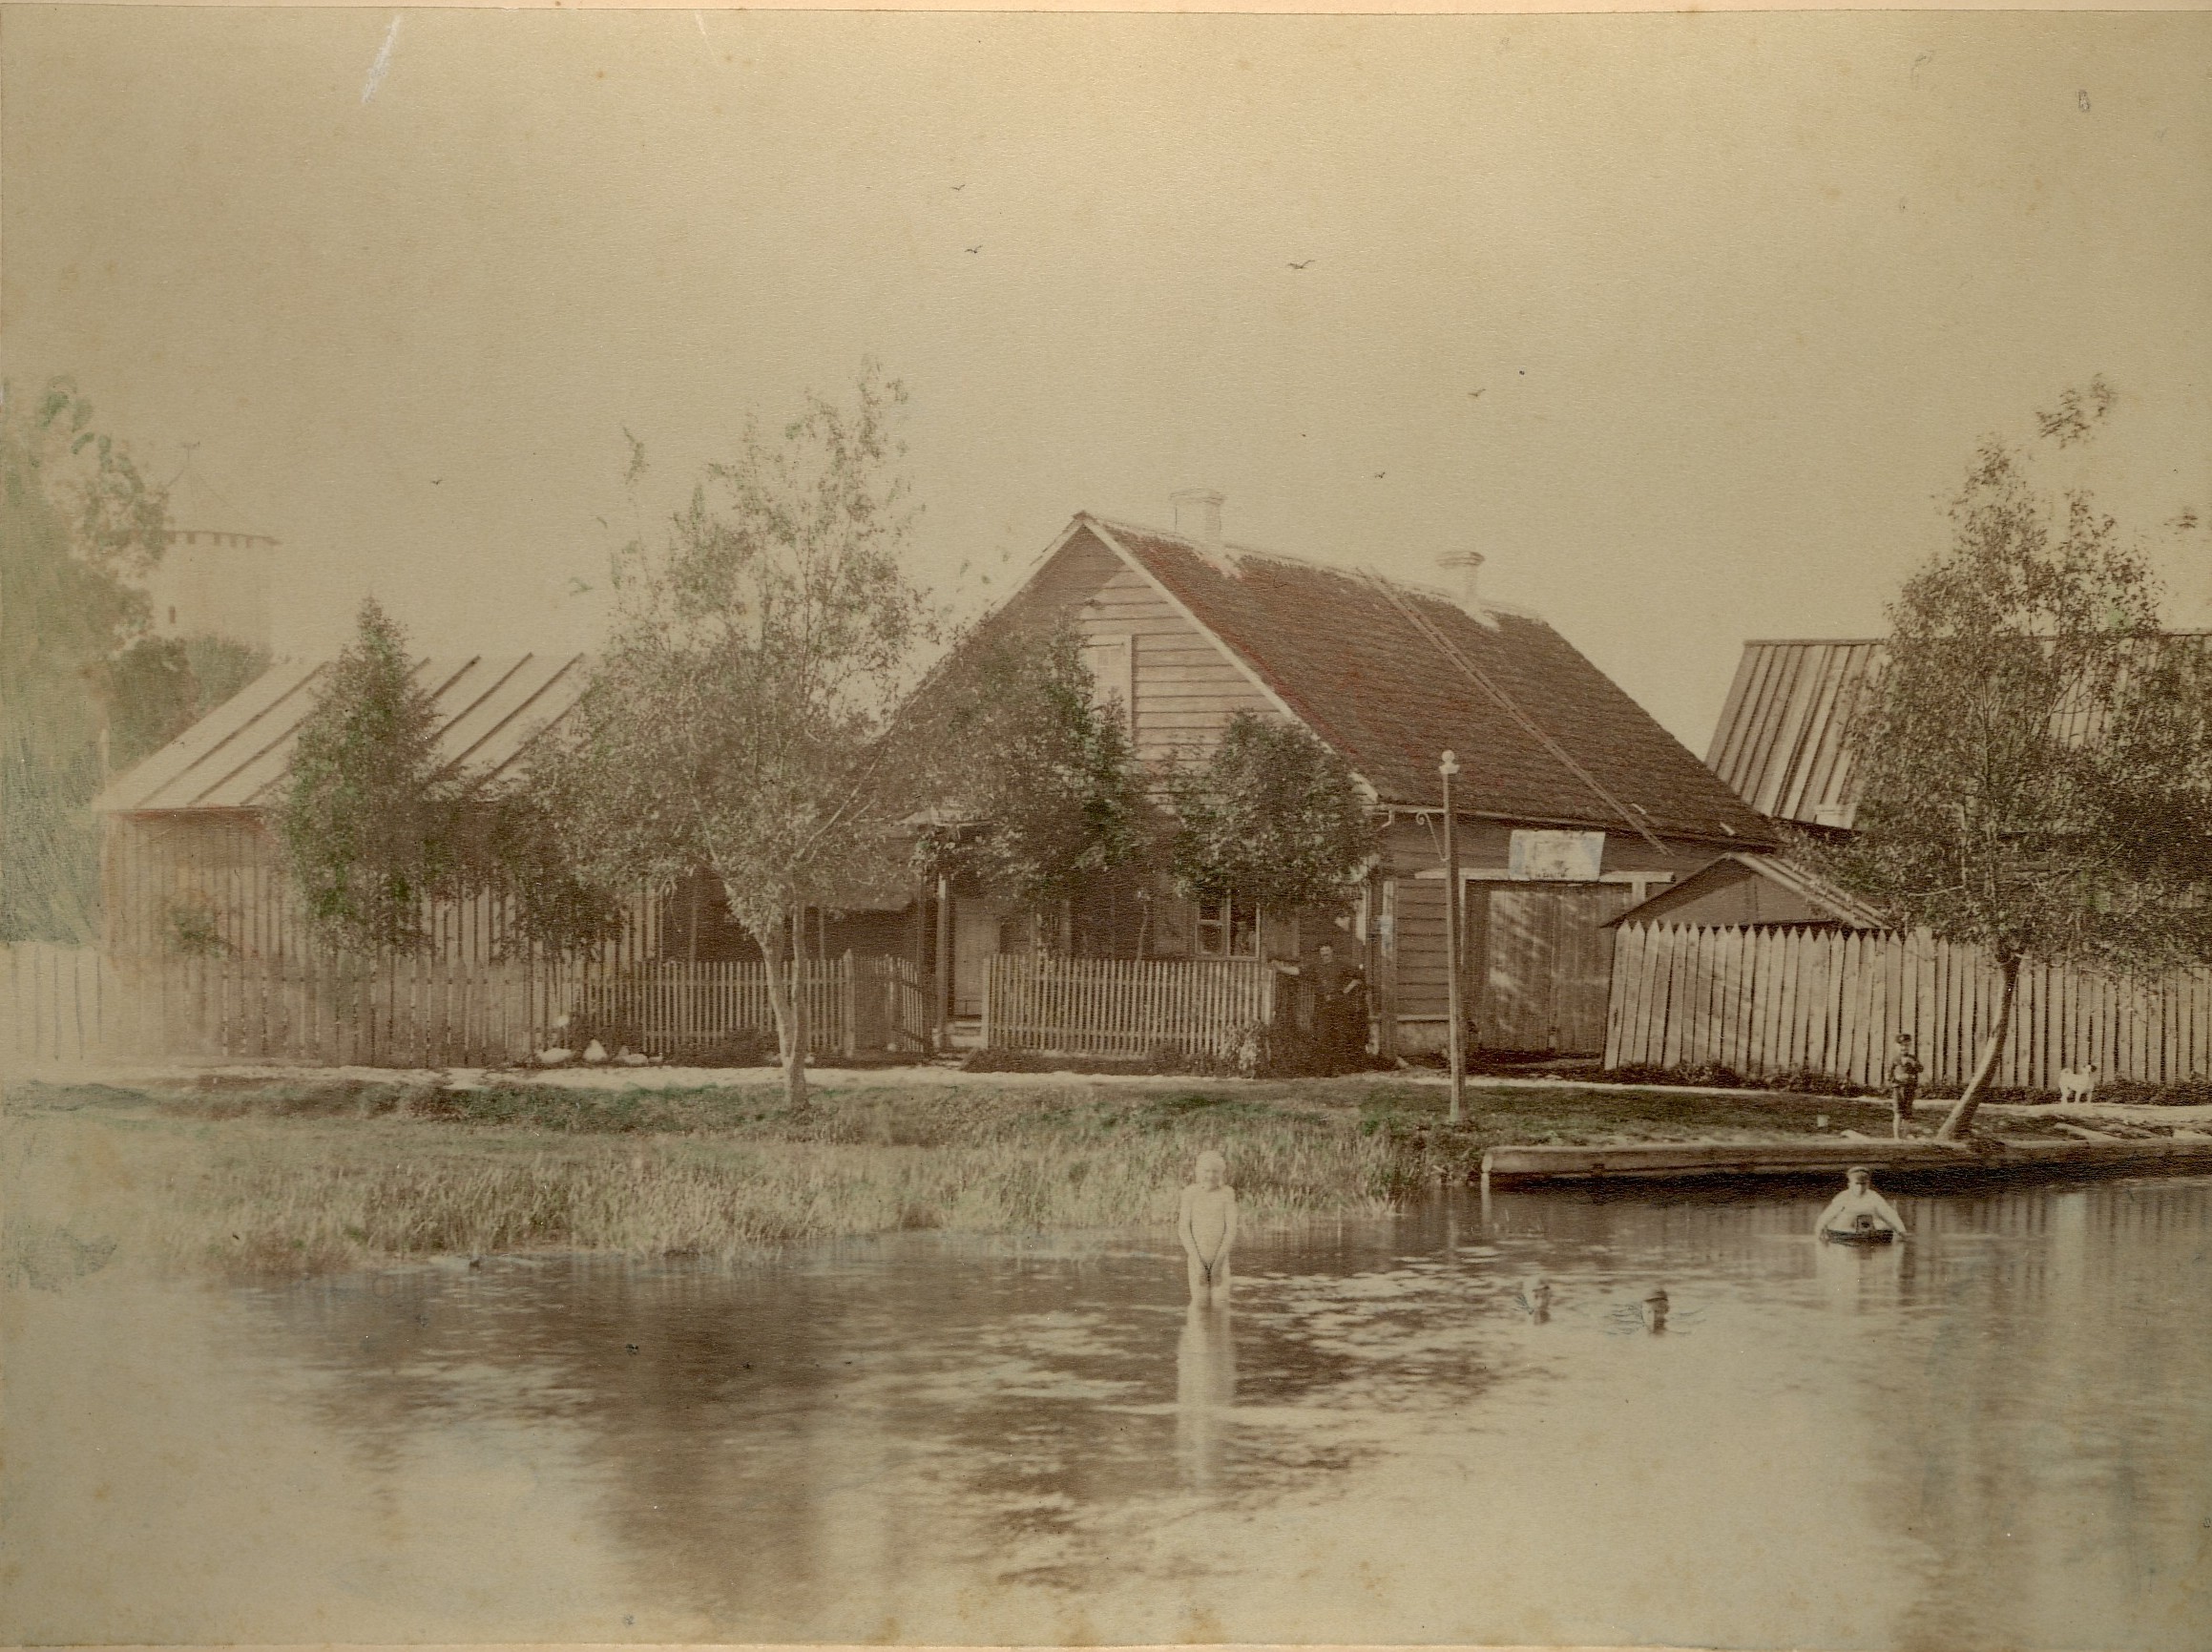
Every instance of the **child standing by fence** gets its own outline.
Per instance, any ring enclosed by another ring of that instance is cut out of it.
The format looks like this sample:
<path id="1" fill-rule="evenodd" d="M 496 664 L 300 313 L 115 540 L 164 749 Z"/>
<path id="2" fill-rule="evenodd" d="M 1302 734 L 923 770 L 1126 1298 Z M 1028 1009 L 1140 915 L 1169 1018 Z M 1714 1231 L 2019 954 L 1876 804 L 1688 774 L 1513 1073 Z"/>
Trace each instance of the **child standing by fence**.
<path id="1" fill-rule="evenodd" d="M 1902 1139 L 1909 1133 L 1923 1066 L 1914 1052 L 1912 1035 L 1900 1032 L 1896 1036 L 1897 1052 L 1888 1067 L 1886 1077 L 1893 1111 L 1892 1125 L 1893 1138 Z"/>

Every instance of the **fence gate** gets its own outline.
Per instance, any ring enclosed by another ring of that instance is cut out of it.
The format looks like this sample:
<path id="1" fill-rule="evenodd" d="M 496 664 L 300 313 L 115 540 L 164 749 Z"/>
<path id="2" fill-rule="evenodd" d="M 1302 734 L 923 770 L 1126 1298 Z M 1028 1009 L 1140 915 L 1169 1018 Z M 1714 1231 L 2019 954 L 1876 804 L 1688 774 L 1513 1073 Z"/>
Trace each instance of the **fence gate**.
<path id="1" fill-rule="evenodd" d="M 1477 882 L 1469 884 L 1471 946 L 1480 948 L 1475 980 L 1480 993 L 1474 1015 L 1477 1043 L 1484 1049 L 1596 1055 L 1605 1049 L 1614 932 L 1599 927 L 1633 904 L 1633 891 L 1623 885 L 1507 886 Z"/>

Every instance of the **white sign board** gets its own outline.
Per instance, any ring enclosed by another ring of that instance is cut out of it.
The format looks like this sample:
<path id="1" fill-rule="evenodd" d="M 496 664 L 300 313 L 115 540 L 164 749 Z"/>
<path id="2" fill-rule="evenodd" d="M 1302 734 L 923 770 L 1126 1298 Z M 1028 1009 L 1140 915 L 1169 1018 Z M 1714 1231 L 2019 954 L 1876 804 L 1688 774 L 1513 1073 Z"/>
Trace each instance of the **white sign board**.
<path id="1" fill-rule="evenodd" d="M 1511 835 L 1510 874 L 1515 880 L 1596 882 L 1600 876 L 1606 833 L 1547 830 L 1514 829 Z"/>

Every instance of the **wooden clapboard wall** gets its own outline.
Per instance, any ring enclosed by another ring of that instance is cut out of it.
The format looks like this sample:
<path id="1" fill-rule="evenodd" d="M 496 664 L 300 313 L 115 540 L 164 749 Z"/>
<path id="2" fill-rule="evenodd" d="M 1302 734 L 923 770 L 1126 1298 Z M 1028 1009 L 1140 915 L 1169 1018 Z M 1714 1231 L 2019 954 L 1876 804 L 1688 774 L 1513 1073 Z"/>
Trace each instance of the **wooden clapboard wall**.
<path id="1" fill-rule="evenodd" d="M 187 810 L 110 816 L 103 821 L 102 872 L 105 951 L 111 958 L 142 972 L 190 953 L 299 961 L 319 951 L 288 884 L 280 845 L 266 817 L 255 810 Z M 511 937 L 505 897 L 483 894 L 430 905 L 431 957 L 446 964 L 470 965 L 498 961 L 523 950 Z M 643 962 L 660 952 L 661 904 L 640 892 L 632 902 L 622 933 L 595 950 L 595 962 L 609 968 Z"/>
<path id="2" fill-rule="evenodd" d="M 1605 1064 L 1677 1067 L 1716 1063 L 1753 1077 L 1806 1068 L 1870 1088 L 1879 1088 L 1897 1033 L 1912 1034 L 1930 1084 L 1964 1084 L 1995 1023 L 2002 987 L 2000 971 L 1979 951 L 1914 935 L 1812 929 L 1703 929 L 1627 925 L 1617 931 L 1608 1011 Z M 1995 1077 L 1999 1085 L 2035 1090 L 2055 1090 L 2059 1070 L 2096 1064 L 2101 1077 L 2167 1083 L 2212 1074 L 2212 973 L 2197 971 L 2141 983 L 2059 968 L 2027 966 L 2020 972 L 2014 1015 Z"/>

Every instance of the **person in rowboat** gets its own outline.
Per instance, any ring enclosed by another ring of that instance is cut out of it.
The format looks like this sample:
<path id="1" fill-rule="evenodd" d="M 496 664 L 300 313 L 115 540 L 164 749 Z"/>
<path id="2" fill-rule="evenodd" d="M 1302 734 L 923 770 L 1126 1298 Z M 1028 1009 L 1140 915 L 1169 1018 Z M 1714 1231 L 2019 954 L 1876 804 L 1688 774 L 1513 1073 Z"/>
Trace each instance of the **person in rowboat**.
<path id="1" fill-rule="evenodd" d="M 1892 1205 L 1870 1186 L 1870 1169 L 1857 1164 L 1847 1171 L 1847 1188 L 1834 1197 L 1816 1223 L 1816 1234 L 1847 1233 L 1866 1226 L 1884 1227 L 1900 1239 L 1910 1237 L 1902 1218 Z"/>
<path id="2" fill-rule="evenodd" d="M 1192 1182 L 1183 1189 L 1179 1209 L 1178 1233 L 1186 1254 L 1192 1305 L 1226 1307 L 1230 1281 L 1229 1258 L 1238 1226 L 1235 1192 L 1227 1185 L 1225 1161 L 1218 1151 L 1208 1150 L 1198 1155 Z"/>

